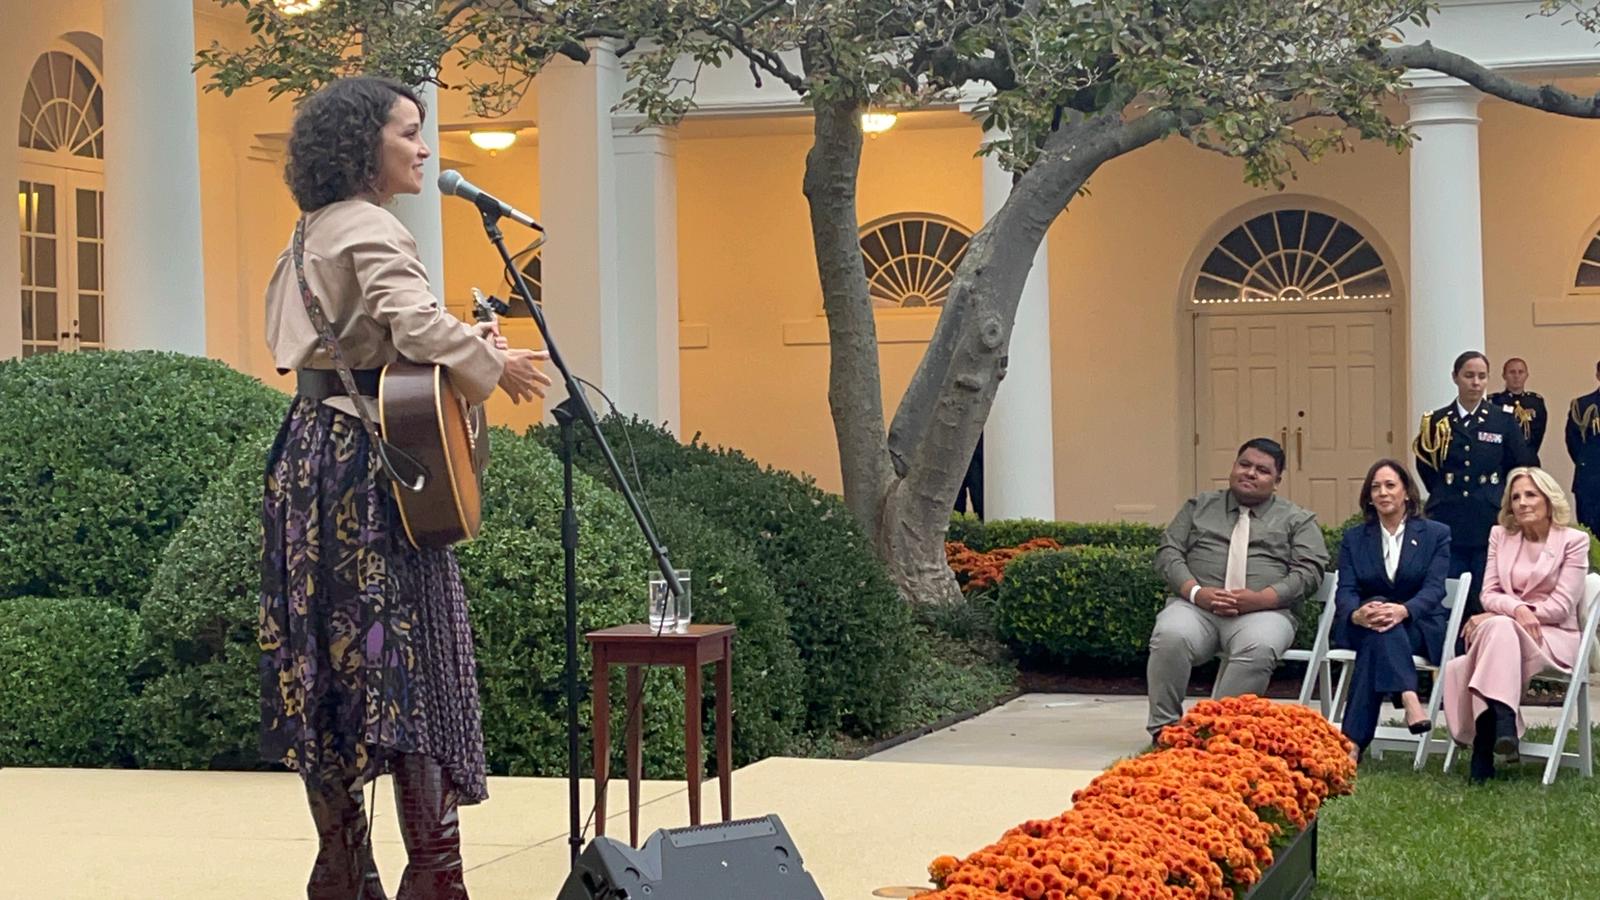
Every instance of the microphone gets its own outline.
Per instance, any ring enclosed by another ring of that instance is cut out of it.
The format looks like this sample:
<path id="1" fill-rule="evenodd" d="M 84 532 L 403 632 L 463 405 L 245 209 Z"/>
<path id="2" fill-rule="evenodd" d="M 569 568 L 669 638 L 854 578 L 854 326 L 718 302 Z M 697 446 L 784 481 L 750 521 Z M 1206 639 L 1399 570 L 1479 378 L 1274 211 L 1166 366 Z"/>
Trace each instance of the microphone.
<path id="1" fill-rule="evenodd" d="M 442 171 L 438 179 L 438 187 L 443 194 L 457 196 L 472 202 L 482 211 L 509 218 L 525 226 L 540 232 L 545 231 L 532 217 L 520 211 L 469 182 L 456 169 Z"/>

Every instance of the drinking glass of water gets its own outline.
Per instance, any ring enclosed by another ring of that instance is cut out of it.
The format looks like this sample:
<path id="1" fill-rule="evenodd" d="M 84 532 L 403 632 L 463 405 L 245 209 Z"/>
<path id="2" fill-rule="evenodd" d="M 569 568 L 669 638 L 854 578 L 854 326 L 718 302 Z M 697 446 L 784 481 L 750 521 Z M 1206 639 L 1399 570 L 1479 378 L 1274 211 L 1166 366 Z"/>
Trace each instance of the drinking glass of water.
<path id="1" fill-rule="evenodd" d="M 676 569 L 676 573 L 681 593 L 675 597 L 669 589 L 666 579 L 660 575 L 650 578 L 649 585 L 648 621 L 651 628 L 658 632 L 670 630 L 676 633 L 686 633 L 691 620 L 692 610 L 690 597 L 691 569 Z"/>

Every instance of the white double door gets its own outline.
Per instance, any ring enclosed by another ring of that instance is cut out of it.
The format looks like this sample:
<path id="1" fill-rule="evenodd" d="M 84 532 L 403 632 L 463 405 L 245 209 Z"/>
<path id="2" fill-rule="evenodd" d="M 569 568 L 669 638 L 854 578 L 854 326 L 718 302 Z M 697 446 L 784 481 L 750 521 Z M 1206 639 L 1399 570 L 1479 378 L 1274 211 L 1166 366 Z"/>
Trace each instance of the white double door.
<path id="1" fill-rule="evenodd" d="M 101 173 L 24 162 L 19 169 L 18 211 L 21 240 L 21 264 L 20 294 L 23 356 L 65 351 L 103 349 L 106 345 L 105 322 L 106 286 L 104 282 L 104 177 Z"/>
<path id="2" fill-rule="evenodd" d="M 1357 512 L 1363 478 L 1372 462 L 1393 452 L 1389 313 L 1378 310 L 1334 313 L 1225 314 L 1195 315 L 1195 403 L 1196 483 L 1199 488 L 1225 487 L 1239 446 L 1253 437 L 1272 437 L 1284 446 L 1288 459 L 1279 494 L 1316 512 L 1321 524 L 1337 524 Z"/>

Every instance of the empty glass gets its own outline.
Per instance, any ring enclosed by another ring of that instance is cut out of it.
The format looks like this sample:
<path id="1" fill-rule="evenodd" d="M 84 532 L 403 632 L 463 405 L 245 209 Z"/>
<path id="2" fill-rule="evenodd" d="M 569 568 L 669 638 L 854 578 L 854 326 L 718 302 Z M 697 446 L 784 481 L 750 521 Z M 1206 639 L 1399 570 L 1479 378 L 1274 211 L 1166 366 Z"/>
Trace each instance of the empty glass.
<path id="1" fill-rule="evenodd" d="M 681 593 L 675 597 L 669 589 L 666 579 L 659 575 L 651 578 L 649 585 L 648 621 L 651 628 L 658 632 L 671 630 L 676 633 L 686 633 L 691 620 L 692 610 L 690 596 L 691 570 L 679 568 L 676 572 Z"/>

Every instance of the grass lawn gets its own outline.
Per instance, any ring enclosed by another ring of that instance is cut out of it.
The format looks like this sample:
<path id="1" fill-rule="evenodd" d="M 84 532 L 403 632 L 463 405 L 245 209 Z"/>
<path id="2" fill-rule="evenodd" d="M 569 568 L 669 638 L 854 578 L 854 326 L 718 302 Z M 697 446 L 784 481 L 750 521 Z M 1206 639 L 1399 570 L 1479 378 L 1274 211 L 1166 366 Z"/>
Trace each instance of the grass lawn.
<path id="1" fill-rule="evenodd" d="M 1589 900 L 1600 897 L 1600 780 L 1583 778 L 1577 770 L 1563 769 L 1552 788 L 1541 786 L 1542 760 L 1510 768 L 1481 788 L 1467 782 L 1467 756 L 1460 755 L 1450 774 L 1441 774 L 1442 756 L 1433 756 L 1425 773 L 1413 773 L 1409 754 L 1390 753 L 1382 760 L 1362 763 L 1354 796 L 1334 799 L 1322 812 L 1319 840 L 1319 879 L 1314 898 L 1521 898 Z M 1550 729 L 1529 729 L 1534 739 L 1549 739 Z"/>

